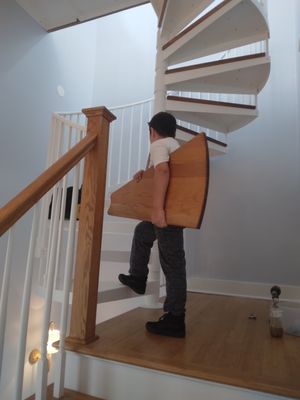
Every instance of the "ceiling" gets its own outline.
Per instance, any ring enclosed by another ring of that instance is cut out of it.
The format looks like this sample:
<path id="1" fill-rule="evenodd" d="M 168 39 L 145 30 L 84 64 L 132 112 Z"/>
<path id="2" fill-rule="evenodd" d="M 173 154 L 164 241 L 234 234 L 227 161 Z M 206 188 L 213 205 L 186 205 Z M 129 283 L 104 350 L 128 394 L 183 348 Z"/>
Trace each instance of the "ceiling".
<path id="1" fill-rule="evenodd" d="M 151 1 L 139 0 L 16 0 L 19 5 L 47 31 L 52 31 L 93 19 L 97 18 L 140 5 L 148 3 Z M 154 0 L 153 4 L 157 12 L 160 9 L 162 0 Z"/>

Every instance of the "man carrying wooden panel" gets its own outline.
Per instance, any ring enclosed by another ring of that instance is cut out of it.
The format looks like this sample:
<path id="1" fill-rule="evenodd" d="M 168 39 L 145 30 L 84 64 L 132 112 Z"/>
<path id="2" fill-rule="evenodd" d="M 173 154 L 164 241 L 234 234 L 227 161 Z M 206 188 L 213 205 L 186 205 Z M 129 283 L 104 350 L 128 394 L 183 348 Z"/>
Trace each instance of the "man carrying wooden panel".
<path id="1" fill-rule="evenodd" d="M 185 337 L 186 272 L 186 263 L 183 242 L 183 226 L 198 228 L 202 218 L 206 199 L 208 176 L 208 165 L 207 148 L 205 136 L 199 137 L 193 145 L 186 144 L 180 149 L 175 137 L 177 124 L 173 115 L 165 112 L 161 112 L 153 116 L 149 123 L 150 143 L 150 168 L 135 174 L 134 179 L 122 188 L 112 194 L 109 214 L 142 219 L 135 229 L 132 245 L 130 262 L 129 275 L 120 274 L 119 279 L 121 283 L 129 287 L 140 295 L 145 293 L 148 274 L 148 265 L 151 249 L 155 240 L 158 241 L 159 256 L 162 269 L 166 278 L 166 298 L 164 302 L 164 308 L 165 314 L 157 321 L 150 321 L 146 323 L 146 328 L 149 332 L 162 335 L 177 337 Z M 199 152 L 200 148 L 205 150 Z"/>

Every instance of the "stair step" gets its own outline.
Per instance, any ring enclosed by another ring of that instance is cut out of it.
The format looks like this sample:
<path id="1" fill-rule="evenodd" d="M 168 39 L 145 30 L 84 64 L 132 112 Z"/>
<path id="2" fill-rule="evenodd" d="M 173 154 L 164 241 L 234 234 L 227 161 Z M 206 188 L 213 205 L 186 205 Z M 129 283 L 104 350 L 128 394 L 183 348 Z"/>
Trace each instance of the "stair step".
<path id="1" fill-rule="evenodd" d="M 129 262 L 130 254 L 130 248 L 127 249 L 129 250 L 124 251 L 106 250 L 102 250 L 101 253 L 101 262 L 105 261 L 109 261 L 118 263 L 122 263 Z"/>
<path id="2" fill-rule="evenodd" d="M 175 64 L 198 58 L 248 44 L 268 39 L 269 35 L 267 22 L 255 4 L 252 0 L 225 0 L 209 12 L 200 18 L 162 46 L 164 60 L 167 60 L 168 65 Z"/>
<path id="3" fill-rule="evenodd" d="M 127 251 L 131 249 L 132 236 L 133 235 L 128 233 L 110 232 L 105 231 L 102 237 L 102 247 L 103 251 Z"/>
<path id="4" fill-rule="evenodd" d="M 142 295 L 137 294 L 127 287 L 123 285 L 116 280 L 114 281 L 106 281 L 100 282 L 98 297 L 98 304 L 125 299 L 139 297 Z M 157 290 L 159 285 L 159 281 L 148 281 L 145 295 L 149 295 Z"/>
<path id="5" fill-rule="evenodd" d="M 174 36 L 183 29 L 193 20 L 203 12 L 206 8 L 216 0 L 204 0 L 195 2 L 194 0 L 173 0 L 171 1 L 165 0 L 161 13 L 159 21 L 159 27 L 161 27 L 161 32 L 162 41 L 165 43 L 171 39 Z"/>
<path id="6" fill-rule="evenodd" d="M 85 394 L 69 389 L 65 388 L 63 397 L 60 397 L 60 400 L 103 400 L 103 399 Z M 47 396 L 45 400 L 53 400 L 57 399 L 53 397 L 53 384 L 52 384 L 48 386 L 47 391 Z M 35 395 L 31 396 L 26 400 L 35 400 Z"/>
<path id="7" fill-rule="evenodd" d="M 122 221 L 125 219 L 121 218 L 117 218 L 120 219 L 116 221 L 110 220 L 104 220 L 103 230 L 106 232 L 113 233 L 125 233 L 132 234 L 136 225 L 139 221 L 135 220 L 130 220 Z"/>
<path id="8" fill-rule="evenodd" d="M 264 53 L 259 53 L 240 57 L 236 57 L 178 68 L 170 69 L 166 71 L 165 82 L 167 90 L 180 91 L 200 92 L 223 93 L 248 94 L 256 94 L 261 91 L 268 79 L 270 71 L 270 58 Z"/>
<path id="9" fill-rule="evenodd" d="M 187 122 L 204 127 L 215 130 L 219 132 L 228 133 L 244 126 L 256 118 L 258 114 L 257 113 L 256 106 L 241 104 L 204 100 L 175 96 L 167 96 L 166 110 L 174 114 L 174 115 L 178 120 Z"/>
<path id="10" fill-rule="evenodd" d="M 117 278 L 120 273 L 128 274 L 129 264 L 130 263 L 120 263 L 112 262 L 106 261 L 108 262 L 101 262 L 99 281 L 99 282 L 108 281 L 117 281 Z"/>
<path id="11" fill-rule="evenodd" d="M 205 104 L 211 106 L 219 106 L 231 108 L 247 109 L 251 110 L 255 110 L 256 106 L 252 105 L 244 104 L 233 103 L 220 101 L 217 101 L 209 100 L 192 98 L 177 96 L 168 96 L 167 99 L 170 100 L 183 102 L 188 103 Z"/>

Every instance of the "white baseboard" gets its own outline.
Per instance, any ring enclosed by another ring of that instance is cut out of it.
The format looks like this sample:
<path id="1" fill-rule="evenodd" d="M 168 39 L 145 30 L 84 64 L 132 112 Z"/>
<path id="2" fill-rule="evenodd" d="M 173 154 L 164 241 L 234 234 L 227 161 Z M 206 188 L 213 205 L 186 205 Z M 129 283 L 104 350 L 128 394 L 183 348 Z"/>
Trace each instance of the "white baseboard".
<path id="1" fill-rule="evenodd" d="M 274 283 L 263 283 L 239 281 L 208 279 L 197 277 L 188 278 L 188 291 L 195 292 L 199 292 L 213 294 L 226 295 L 244 297 L 266 299 L 270 299 L 271 297 L 270 290 Z M 300 286 L 284 285 L 279 284 L 281 291 L 280 299 L 283 300 L 300 302 Z"/>

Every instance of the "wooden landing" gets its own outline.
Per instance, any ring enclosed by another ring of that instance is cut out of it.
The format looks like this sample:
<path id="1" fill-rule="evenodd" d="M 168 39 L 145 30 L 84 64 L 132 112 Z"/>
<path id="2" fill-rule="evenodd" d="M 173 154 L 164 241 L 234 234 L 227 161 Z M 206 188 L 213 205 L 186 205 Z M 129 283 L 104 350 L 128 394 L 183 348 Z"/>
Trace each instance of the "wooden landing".
<path id="1" fill-rule="evenodd" d="M 161 315 L 161 310 L 137 309 L 100 324 L 97 328 L 99 340 L 86 346 L 72 346 L 68 345 L 68 349 L 93 356 L 177 374 L 274 394 L 286 396 L 300 399 L 300 337 L 286 335 L 282 338 L 272 338 L 269 333 L 268 322 L 269 301 L 232 297 L 190 293 L 188 297 L 187 318 L 187 335 L 185 339 L 162 337 L 145 332 L 144 325 L 147 320 L 155 319 Z M 251 314 L 256 314 L 257 320 L 247 318 Z"/>

